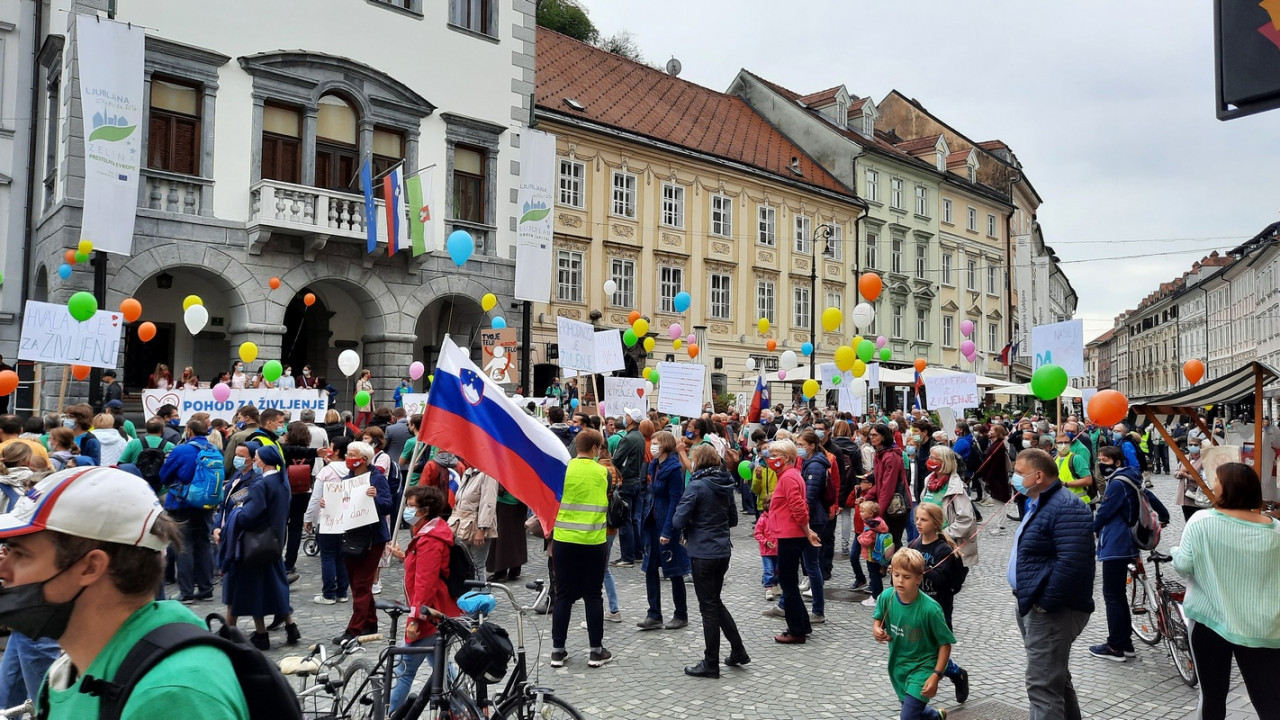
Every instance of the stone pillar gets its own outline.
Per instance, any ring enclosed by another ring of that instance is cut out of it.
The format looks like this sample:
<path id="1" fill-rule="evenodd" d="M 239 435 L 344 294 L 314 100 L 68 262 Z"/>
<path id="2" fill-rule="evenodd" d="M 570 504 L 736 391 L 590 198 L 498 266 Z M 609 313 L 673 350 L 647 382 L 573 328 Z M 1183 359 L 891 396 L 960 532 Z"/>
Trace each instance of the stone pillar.
<path id="1" fill-rule="evenodd" d="M 266 323 L 251 322 L 232 325 L 227 334 L 229 345 L 229 357 L 225 366 L 230 369 L 239 358 L 239 348 L 243 342 L 254 342 L 259 349 L 255 361 L 246 364 L 246 373 L 252 376 L 259 372 L 263 364 L 269 360 L 280 358 L 284 341 L 285 327 L 281 325 Z"/>
<path id="2" fill-rule="evenodd" d="M 417 340 L 416 335 L 403 333 L 386 333 L 381 335 L 368 335 L 362 338 L 362 358 L 363 366 L 371 371 L 375 389 L 374 394 L 375 407 L 394 407 L 393 393 L 401 377 L 408 377 L 408 367 L 413 360 L 414 345 Z"/>

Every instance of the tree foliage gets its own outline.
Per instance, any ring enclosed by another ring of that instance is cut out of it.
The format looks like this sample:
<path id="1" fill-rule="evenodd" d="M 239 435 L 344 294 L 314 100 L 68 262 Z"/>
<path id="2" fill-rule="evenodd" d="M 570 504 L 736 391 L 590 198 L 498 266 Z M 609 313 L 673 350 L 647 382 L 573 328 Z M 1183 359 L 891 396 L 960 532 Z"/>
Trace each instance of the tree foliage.
<path id="1" fill-rule="evenodd" d="M 581 41 L 594 44 L 599 40 L 599 32 L 589 18 L 585 9 L 575 0 L 541 0 L 538 4 L 536 17 L 538 25 Z"/>
<path id="2" fill-rule="evenodd" d="M 601 39 L 596 45 L 602 49 L 640 63 L 646 63 L 639 45 L 631 31 L 622 30 L 610 36 Z"/>

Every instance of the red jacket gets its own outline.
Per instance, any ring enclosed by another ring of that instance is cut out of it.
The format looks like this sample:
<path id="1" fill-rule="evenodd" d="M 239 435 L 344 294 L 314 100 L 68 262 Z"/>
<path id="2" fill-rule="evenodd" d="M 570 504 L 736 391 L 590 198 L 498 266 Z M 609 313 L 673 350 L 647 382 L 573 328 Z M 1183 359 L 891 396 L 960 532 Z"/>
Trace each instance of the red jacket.
<path id="1" fill-rule="evenodd" d="M 449 571 L 449 561 L 450 549 L 454 543 L 453 533 L 444 518 L 435 518 L 429 521 L 421 521 L 414 528 L 414 535 L 406 550 L 404 585 L 408 603 L 412 609 L 409 618 L 420 619 L 422 606 L 427 606 L 453 618 L 463 614 L 455 600 L 450 597 L 446 581 Z M 419 623 L 419 631 L 422 638 L 436 632 L 432 623 Z"/>
<path id="2" fill-rule="evenodd" d="M 905 475 L 901 449 L 897 445 L 877 449 L 874 462 L 874 473 L 875 485 L 867 496 L 877 503 L 882 514 L 886 512 L 900 480 L 905 480 Z M 909 494 L 904 494 L 904 499 L 908 498 Z"/>
<path id="3" fill-rule="evenodd" d="M 807 537 L 806 530 L 809 526 L 809 510 L 806 498 L 806 490 L 804 481 L 799 470 L 794 467 L 787 467 L 780 475 L 771 502 L 769 514 L 772 520 L 772 529 L 776 538 L 786 538 Z"/>

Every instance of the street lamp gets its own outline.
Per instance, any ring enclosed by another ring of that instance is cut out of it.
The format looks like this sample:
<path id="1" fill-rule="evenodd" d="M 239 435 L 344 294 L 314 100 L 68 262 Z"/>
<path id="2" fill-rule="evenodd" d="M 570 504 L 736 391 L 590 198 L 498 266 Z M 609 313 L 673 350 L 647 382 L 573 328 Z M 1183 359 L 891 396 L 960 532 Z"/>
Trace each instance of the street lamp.
<path id="1" fill-rule="evenodd" d="M 811 249 L 813 257 L 811 267 L 811 297 L 810 320 L 810 342 L 812 346 L 810 354 L 810 378 L 815 378 L 815 368 L 818 343 L 816 331 L 817 283 L 818 276 L 817 269 L 819 261 L 818 241 L 820 236 L 823 242 L 823 254 L 825 254 L 827 244 L 834 232 L 833 225 L 824 223 L 819 225 L 814 229 L 811 244 Z M 816 394 L 814 398 L 810 398 L 810 409 L 816 409 Z"/>

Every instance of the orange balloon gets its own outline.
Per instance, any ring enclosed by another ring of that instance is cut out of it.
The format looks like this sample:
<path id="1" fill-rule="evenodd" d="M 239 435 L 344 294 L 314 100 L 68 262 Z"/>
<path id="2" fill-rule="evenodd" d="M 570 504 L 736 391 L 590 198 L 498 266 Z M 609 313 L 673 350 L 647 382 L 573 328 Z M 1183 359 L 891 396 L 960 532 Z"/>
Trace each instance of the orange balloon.
<path id="1" fill-rule="evenodd" d="M 699 349 L 698 344 L 694 343 L 689 345 L 687 350 L 688 354 L 691 359 L 695 359 L 699 353 Z"/>
<path id="2" fill-rule="evenodd" d="M 156 334 L 156 327 L 152 322 L 148 321 L 141 324 L 138 328 L 137 333 L 140 340 L 145 343 L 148 342 L 154 338 Z"/>
<path id="3" fill-rule="evenodd" d="M 926 369 L 927 365 L 927 361 L 922 358 L 917 358 L 914 362 L 914 366 L 917 372 L 922 372 Z"/>
<path id="4" fill-rule="evenodd" d="M 1198 359 L 1192 359 L 1185 362 L 1183 366 L 1184 377 L 1193 385 L 1197 383 L 1203 378 L 1205 371 L 1204 363 Z"/>
<path id="5" fill-rule="evenodd" d="M 859 279 L 858 284 L 859 290 L 863 297 L 869 302 L 874 302 L 879 296 L 883 288 L 883 284 L 881 279 L 877 274 L 871 273 L 864 273 Z"/>
<path id="6" fill-rule="evenodd" d="M 304 305 L 309 306 L 313 305 L 316 301 L 316 296 L 312 293 L 308 293 L 303 297 Z"/>
<path id="7" fill-rule="evenodd" d="M 777 341 L 774 339 L 769 339 L 766 343 L 767 349 L 771 352 L 776 350 L 777 345 Z"/>
<path id="8" fill-rule="evenodd" d="M 81 365 L 73 365 L 71 367 L 72 376 L 77 380 L 84 380 L 88 378 L 91 372 L 91 368 L 89 366 Z"/>
<path id="9" fill-rule="evenodd" d="M 1087 405 L 1087 417 L 1093 423 L 1100 426 L 1109 427 L 1124 420 L 1128 413 L 1129 405 L 1127 398 L 1123 394 L 1113 390 L 1102 390 L 1095 394 L 1089 401 Z"/>
<path id="10" fill-rule="evenodd" d="M 269 280 L 269 285 L 272 290 L 279 289 L 281 282 L 278 277 L 271 277 Z"/>
<path id="11" fill-rule="evenodd" d="M 628 318 L 628 324 L 633 324 L 643 316 L 639 311 L 634 310 L 629 313 Z"/>
<path id="12" fill-rule="evenodd" d="M 64 258 L 67 264 L 74 265 L 76 262 L 76 250 L 69 249 L 64 252 Z"/>
<path id="13" fill-rule="evenodd" d="M 19 382 L 19 378 L 16 372 L 10 370 L 0 371 L 0 396 L 8 395 L 12 393 L 17 389 Z"/>
<path id="14" fill-rule="evenodd" d="M 121 302 L 120 310 L 127 322 L 131 323 L 137 321 L 142 312 L 142 306 L 140 302 L 133 298 L 127 298 Z"/>

